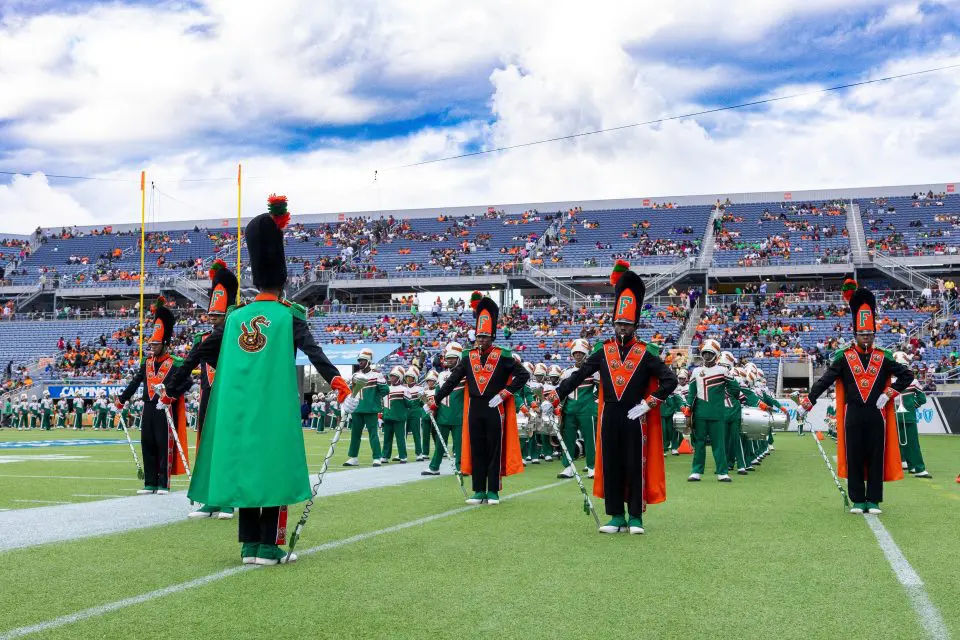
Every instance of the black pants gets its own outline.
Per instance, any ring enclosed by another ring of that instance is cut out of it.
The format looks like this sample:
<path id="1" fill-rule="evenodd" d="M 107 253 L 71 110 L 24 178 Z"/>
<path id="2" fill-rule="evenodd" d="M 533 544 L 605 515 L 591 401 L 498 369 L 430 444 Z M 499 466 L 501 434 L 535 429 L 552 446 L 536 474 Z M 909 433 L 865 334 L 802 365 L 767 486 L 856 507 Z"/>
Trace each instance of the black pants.
<path id="1" fill-rule="evenodd" d="M 207 410 L 210 394 L 209 390 L 201 389 L 196 426 L 197 432 L 197 442 L 199 447 L 200 440 Z"/>
<path id="2" fill-rule="evenodd" d="M 636 517 L 642 517 L 644 509 L 643 499 L 644 455 L 645 426 L 638 420 L 628 420 L 627 413 L 634 403 L 614 403 L 608 402 L 604 404 L 601 419 L 601 437 L 605 507 L 606 514 L 613 516 L 624 515 L 625 501 L 630 515 Z M 663 428 L 660 424 L 655 428 Z"/>
<path id="3" fill-rule="evenodd" d="M 849 497 L 854 502 L 871 502 L 879 504 L 883 498 L 883 478 L 885 435 L 885 424 L 881 412 L 873 406 L 868 407 L 848 404 L 845 416 L 845 434 Z"/>
<path id="4" fill-rule="evenodd" d="M 244 543 L 255 543 L 277 545 L 285 544 L 287 517 L 287 506 L 279 507 L 245 508 L 239 508 L 239 542 Z"/>
<path id="5" fill-rule="evenodd" d="M 145 486 L 169 489 L 168 465 L 169 445 L 169 431 L 164 410 L 156 403 L 145 403 L 141 424 L 141 446 L 142 450 L 145 476 L 144 482 Z"/>
<path id="6" fill-rule="evenodd" d="M 503 404 L 493 409 L 488 406 L 490 398 L 486 397 L 471 398 L 469 408 L 469 439 L 472 461 L 472 485 L 474 492 L 497 492 L 501 491 L 502 449 L 505 425 L 505 414 Z"/>

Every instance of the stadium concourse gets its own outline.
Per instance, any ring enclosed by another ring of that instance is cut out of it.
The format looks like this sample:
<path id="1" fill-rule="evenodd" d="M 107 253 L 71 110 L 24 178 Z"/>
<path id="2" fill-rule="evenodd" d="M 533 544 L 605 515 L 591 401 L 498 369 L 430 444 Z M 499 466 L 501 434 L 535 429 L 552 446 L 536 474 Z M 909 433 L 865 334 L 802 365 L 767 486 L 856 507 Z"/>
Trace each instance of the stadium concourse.
<path id="1" fill-rule="evenodd" d="M 141 247 L 138 226 L 47 229 L 3 240 L 0 339 L 4 391 L 0 438 L 0 580 L 14 586 L 0 611 L 0 637 L 126 637 L 149 627 L 152 635 L 261 637 L 281 629 L 302 637 L 540 637 L 595 633 L 599 615 L 606 635 L 670 637 L 702 633 L 703 624 L 745 637 L 950 637 L 960 634 L 956 546 L 936 544 L 956 532 L 960 443 L 955 394 L 960 381 L 956 273 L 960 202 L 951 184 L 812 192 L 747 194 L 294 217 L 284 231 L 290 300 L 301 304 L 311 333 L 346 378 L 368 357 L 372 375 L 386 391 L 356 453 L 337 445 L 294 565 L 269 571 L 238 562 L 233 526 L 214 517 L 187 519 L 186 477 L 174 476 L 169 495 L 143 495 L 130 450 L 139 453 L 139 403 L 115 413 L 111 401 L 140 368 L 140 250 L 146 255 L 144 308 L 161 295 L 178 320 L 170 350 L 182 358 L 212 322 L 207 310 L 210 268 L 216 258 L 235 266 L 238 239 L 220 220 L 155 224 Z M 683 405 L 693 404 L 693 429 L 700 429 L 696 381 L 662 403 L 663 462 L 667 500 L 643 514 L 643 536 L 600 536 L 583 509 L 596 480 L 595 427 L 599 416 L 593 386 L 577 406 L 567 399 L 554 437 L 550 393 L 597 344 L 613 336 L 614 308 L 610 276 L 616 260 L 627 260 L 646 283 L 646 298 L 637 311 L 637 336 L 680 377 L 710 364 L 713 343 L 733 394 L 725 453 L 714 436 L 706 465 L 691 458 Z M 851 276 L 875 292 L 878 343 L 913 371 L 918 434 L 904 448 L 905 480 L 886 485 L 882 515 L 850 516 L 831 476 L 838 461 L 833 399 L 823 396 L 798 432 L 798 400 L 852 339 L 851 312 L 840 290 Z M 465 505 L 454 471 L 460 453 L 455 436 L 443 455 L 421 403 L 459 346 L 472 347 L 477 330 L 470 302 L 475 289 L 500 304 L 497 341 L 530 367 L 531 381 L 515 395 L 525 471 L 505 479 L 499 500 Z M 305 366 L 299 379 L 306 462 L 314 483 L 325 465 L 341 415 L 326 382 Z M 635 593 L 639 620 L 624 620 L 613 603 L 626 575 Z M 759 407 L 787 414 L 776 432 L 754 433 Z M 252 299 L 248 250 L 241 237 L 240 294 Z M 850 592 L 867 589 L 871 596 L 852 620 L 848 607 Z M 191 430 L 186 454 L 192 465 L 199 442 Z M 391 432 L 397 434 L 396 452 L 378 446 Z M 194 397 L 187 405 L 192 425 L 198 408 Z M 487 608 L 475 606 L 492 592 L 498 595 Z M 289 507 L 292 522 L 303 512 L 302 504 Z M 256 609 L 256 618 L 223 613 Z"/>

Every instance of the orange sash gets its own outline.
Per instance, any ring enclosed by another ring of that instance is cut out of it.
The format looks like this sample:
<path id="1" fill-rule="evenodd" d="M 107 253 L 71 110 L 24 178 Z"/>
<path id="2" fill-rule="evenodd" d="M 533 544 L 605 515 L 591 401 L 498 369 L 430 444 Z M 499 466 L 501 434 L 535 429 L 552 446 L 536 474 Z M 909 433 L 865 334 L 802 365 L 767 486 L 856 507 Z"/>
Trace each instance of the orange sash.
<path id="1" fill-rule="evenodd" d="M 621 400 L 624 392 L 640 363 L 646 350 L 646 345 L 638 341 L 632 346 L 625 360 L 620 360 L 618 347 L 615 341 L 611 340 L 606 343 L 604 350 L 607 365 L 609 369 L 617 400 Z"/>
<path id="2" fill-rule="evenodd" d="M 866 370 L 860 361 L 856 349 L 846 349 L 844 355 L 847 363 L 855 380 L 859 392 L 864 403 L 866 403 L 879 375 L 884 356 L 883 352 L 878 349 L 874 349 L 870 356 Z"/>
<path id="3" fill-rule="evenodd" d="M 483 396 L 495 370 L 501 354 L 501 350 L 497 347 L 492 347 L 485 365 L 481 365 L 479 349 L 474 349 L 469 352 L 469 360 L 479 392 Z"/>
<path id="4" fill-rule="evenodd" d="M 148 358 L 146 365 L 147 381 L 147 387 L 148 395 L 150 400 L 155 400 L 156 393 L 154 387 L 159 384 L 163 384 L 166 376 L 173 366 L 173 359 L 168 356 L 161 362 L 159 369 L 155 371 L 155 359 L 152 357 Z"/>
<path id="5" fill-rule="evenodd" d="M 189 460 L 189 453 L 187 433 L 187 424 L 184 398 L 181 397 L 171 405 L 171 412 L 179 441 L 185 455 Z M 167 424 L 168 468 L 168 478 L 177 475 L 185 474 L 186 470 L 182 462 L 174 441 L 173 435 Z"/>

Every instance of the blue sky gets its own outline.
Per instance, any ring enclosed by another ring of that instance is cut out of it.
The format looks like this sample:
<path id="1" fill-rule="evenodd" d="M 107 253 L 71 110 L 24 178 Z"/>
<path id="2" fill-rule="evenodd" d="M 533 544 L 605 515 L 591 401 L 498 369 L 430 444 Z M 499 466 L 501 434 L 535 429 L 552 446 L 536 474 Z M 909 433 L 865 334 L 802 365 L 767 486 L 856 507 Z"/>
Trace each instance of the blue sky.
<path id="1" fill-rule="evenodd" d="M 775 188 L 954 179 L 942 163 L 958 133 L 949 109 L 957 103 L 960 69 L 881 87 L 723 114 L 394 173 L 383 169 L 464 152 L 546 138 L 958 62 L 960 7 L 957 2 L 878 2 L 871 0 L 740 1 L 732 4 L 679 0 L 659 9 L 615 2 L 603 11 L 572 2 L 492 2 L 471 6 L 444 0 L 370 2 L 285 0 L 270 6 L 215 0 L 184 2 L 105 2 L 9 0 L 0 5 L 0 84 L 21 88 L 0 98 L 0 171 L 122 177 L 144 168 L 201 210 L 215 209 L 224 197 L 200 185 L 184 187 L 181 181 L 232 175 L 231 165 L 243 160 L 256 175 L 272 176 L 315 211 L 370 207 L 369 179 L 374 169 L 382 170 L 376 201 L 397 207 L 633 195 Z M 129 215 L 122 192 L 107 183 L 99 189 L 65 180 L 48 179 L 46 190 L 0 174 L 0 223 L 7 209 L 39 211 L 48 199 L 87 220 Z M 838 143 L 856 151 L 841 171 L 782 164 L 775 172 L 756 168 L 758 158 L 810 156 L 819 148 Z M 885 157 L 902 165 L 897 173 L 879 167 Z M 936 142 L 917 143 L 937 131 Z"/>

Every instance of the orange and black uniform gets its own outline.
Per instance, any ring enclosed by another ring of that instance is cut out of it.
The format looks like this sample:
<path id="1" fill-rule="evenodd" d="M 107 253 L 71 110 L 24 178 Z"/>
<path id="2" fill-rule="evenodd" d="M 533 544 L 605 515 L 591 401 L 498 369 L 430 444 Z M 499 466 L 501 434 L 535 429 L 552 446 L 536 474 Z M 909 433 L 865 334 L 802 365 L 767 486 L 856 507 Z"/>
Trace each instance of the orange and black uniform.
<path id="1" fill-rule="evenodd" d="M 507 420 L 516 417 L 508 415 L 512 399 L 493 408 L 489 407 L 489 402 L 503 390 L 512 394 L 521 390 L 529 379 L 529 372 L 512 357 L 508 350 L 493 345 L 485 352 L 474 349 L 466 353 L 437 392 L 434 401 L 438 405 L 460 385 L 461 381 L 466 381 L 465 416 L 469 433 L 469 451 L 472 458 L 472 484 L 474 492 L 499 492 L 501 488 L 501 478 L 505 473 L 504 437 Z M 480 371 L 475 371 L 471 359 L 480 365 Z M 487 378 L 485 383 L 478 382 L 478 377 Z M 487 366 L 492 366 L 492 371 L 487 370 Z"/>
<path id="2" fill-rule="evenodd" d="M 585 360 L 583 364 L 557 386 L 557 394 L 562 401 L 585 380 L 599 370 L 602 402 L 598 417 L 599 450 L 602 458 L 605 508 L 607 514 L 613 516 L 624 515 L 625 501 L 630 515 L 640 517 L 644 510 L 644 470 L 646 465 L 644 425 L 638 420 L 631 420 L 626 416 L 629 410 L 647 398 L 652 381 L 658 381 L 657 389 L 649 396 L 662 403 L 677 388 L 677 377 L 671 369 L 643 343 L 633 339 L 622 346 L 616 339 L 608 339 Z M 639 362 L 632 368 L 627 379 L 616 386 L 609 362 L 627 362 L 632 352 Z M 660 429 L 659 421 L 653 428 Z M 622 390 L 618 396 L 618 385 Z"/>

